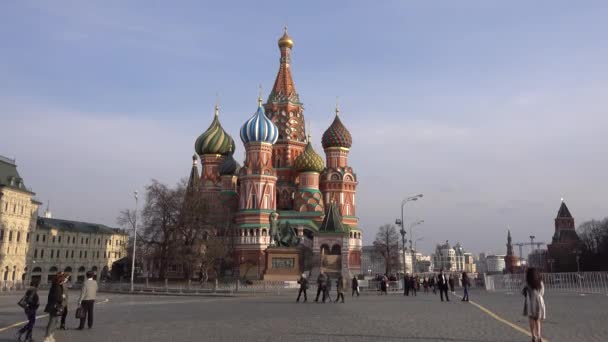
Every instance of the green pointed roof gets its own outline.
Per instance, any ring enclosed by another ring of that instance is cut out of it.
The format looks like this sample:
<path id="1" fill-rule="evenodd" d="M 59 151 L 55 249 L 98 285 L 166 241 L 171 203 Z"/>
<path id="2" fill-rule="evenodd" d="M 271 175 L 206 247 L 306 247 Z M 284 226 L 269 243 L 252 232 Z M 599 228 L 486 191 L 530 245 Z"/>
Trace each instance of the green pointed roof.
<path id="1" fill-rule="evenodd" d="M 329 206 L 326 213 L 320 228 L 320 232 L 333 233 L 344 233 L 348 231 L 348 228 L 342 222 L 342 218 L 340 214 L 339 210 L 335 202 L 332 202 Z"/>
<path id="2" fill-rule="evenodd" d="M 306 146 L 304 151 L 301 155 L 297 157 L 294 163 L 295 167 L 298 172 L 314 172 L 321 173 L 325 169 L 325 165 L 322 157 L 317 154 L 314 150 L 311 143 L 309 138 L 308 144 Z"/>
<path id="3" fill-rule="evenodd" d="M 195 150 L 198 155 L 211 154 L 230 155 L 234 153 L 235 149 L 235 143 L 231 136 L 224 130 L 219 121 L 219 109 L 216 104 L 214 118 L 208 129 L 198 137 L 195 143 Z"/>

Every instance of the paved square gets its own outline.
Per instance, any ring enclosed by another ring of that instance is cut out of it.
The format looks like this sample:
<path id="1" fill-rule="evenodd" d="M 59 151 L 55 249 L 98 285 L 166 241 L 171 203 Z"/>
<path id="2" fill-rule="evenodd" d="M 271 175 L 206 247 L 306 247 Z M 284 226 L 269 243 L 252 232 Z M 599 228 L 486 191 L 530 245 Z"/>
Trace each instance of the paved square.
<path id="1" fill-rule="evenodd" d="M 295 304 L 295 293 L 249 297 L 186 297 L 113 295 L 101 293 L 99 299 L 108 298 L 109 302 L 97 305 L 94 329 L 81 331 L 70 330 L 58 332 L 56 336 L 57 341 L 113 342 L 118 341 L 346 341 L 350 342 L 375 341 L 434 341 L 473 342 L 492 341 L 503 342 L 530 341 L 529 337 L 471 304 L 464 303 L 454 296 L 449 304 L 440 302 L 438 295 L 422 294 L 416 297 L 405 297 L 401 295 L 378 296 L 374 294 L 353 298 L 347 295 L 345 304 L 316 304 L 312 302 Z M 592 295 L 581 297 L 574 294 L 547 294 L 548 319 L 545 325 L 545 334 L 549 341 L 608 341 L 608 296 Z M 495 314 L 527 331 L 527 320 L 521 315 L 522 303 L 520 296 L 473 291 L 470 298 Z M 0 296 L 0 329 L 23 319 L 23 315 L 15 304 L 19 296 Z M 47 318 L 40 318 L 35 329 L 35 337 L 41 342 Z M 0 341 L 13 341 L 16 327 L 0 333 Z M 67 327 L 74 329 L 78 325 L 71 310 Z M 44 304 L 46 298 L 41 292 Z"/>

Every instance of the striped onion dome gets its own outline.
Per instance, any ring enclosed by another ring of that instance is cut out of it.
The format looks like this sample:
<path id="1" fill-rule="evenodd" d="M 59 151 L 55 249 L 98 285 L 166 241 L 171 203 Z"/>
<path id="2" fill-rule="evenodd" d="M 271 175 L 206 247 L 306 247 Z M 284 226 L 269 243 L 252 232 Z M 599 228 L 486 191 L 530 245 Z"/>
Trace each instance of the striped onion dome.
<path id="1" fill-rule="evenodd" d="M 295 167 L 298 172 L 314 172 L 321 173 L 325 168 L 324 162 L 321 156 L 318 155 L 314 150 L 310 141 L 310 136 L 308 143 L 303 153 L 299 156 L 298 156 L 294 162 Z"/>
<path id="2" fill-rule="evenodd" d="M 199 136 L 195 142 L 195 152 L 200 155 L 209 154 L 232 155 L 235 150 L 235 143 L 231 136 L 223 129 L 219 121 L 219 109 L 216 104 L 214 118 L 209 128 L 204 133 Z"/>
<path id="3" fill-rule="evenodd" d="M 245 122 L 240 131 L 241 139 L 245 145 L 250 142 L 261 142 L 273 144 L 278 140 L 278 128 L 265 114 L 262 105 L 262 100 L 260 96 L 258 99 L 258 108 L 255 114 L 250 119 Z"/>
<path id="4" fill-rule="evenodd" d="M 337 147 L 350 148 L 352 144 L 352 137 L 350 133 L 343 124 L 340 119 L 339 110 L 340 109 L 336 108 L 336 114 L 335 118 L 333 122 L 330 126 L 324 133 L 322 137 L 322 144 L 323 148 Z"/>
<path id="5" fill-rule="evenodd" d="M 228 155 L 222 163 L 220 164 L 219 169 L 219 173 L 221 176 L 228 175 L 235 175 L 239 172 L 240 168 L 240 164 L 236 161 L 232 155 Z"/>

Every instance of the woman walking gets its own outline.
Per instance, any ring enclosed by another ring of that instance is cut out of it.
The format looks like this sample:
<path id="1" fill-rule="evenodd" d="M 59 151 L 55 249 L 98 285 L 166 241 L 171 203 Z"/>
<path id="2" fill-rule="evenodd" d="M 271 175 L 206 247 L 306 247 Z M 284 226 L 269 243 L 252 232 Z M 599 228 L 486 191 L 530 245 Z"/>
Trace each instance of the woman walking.
<path id="1" fill-rule="evenodd" d="M 344 286 L 344 280 L 342 275 L 340 274 L 337 281 L 337 297 L 335 302 L 337 303 L 340 299 L 341 297 L 341 303 L 344 303 L 344 292 L 343 294 Z"/>
<path id="2" fill-rule="evenodd" d="M 463 295 L 462 301 L 464 301 L 468 302 L 469 300 L 469 293 L 470 281 L 466 272 L 462 272 L 462 280 L 461 278 L 463 288 L 464 290 L 464 297 Z"/>
<path id="3" fill-rule="evenodd" d="M 525 298 L 524 307 L 524 315 L 529 317 L 529 322 L 532 338 L 532 342 L 542 342 L 541 325 L 541 321 L 546 318 L 544 298 L 544 285 L 542 281 L 541 276 L 537 269 L 532 267 L 527 270 L 526 275 L 526 285 L 522 291 Z"/>
<path id="4" fill-rule="evenodd" d="M 53 335 L 55 330 L 56 330 L 58 321 L 62 315 L 64 306 L 65 296 L 63 289 L 63 283 L 67 280 L 65 273 L 59 271 L 53 280 L 51 287 L 49 291 L 47 304 L 44 311 L 49 313 L 49 320 L 46 329 L 45 339 L 44 342 L 54 342 L 55 340 Z"/>
<path id="5" fill-rule="evenodd" d="M 28 341 L 33 341 L 32 336 L 32 331 L 35 324 L 36 316 L 36 312 L 39 306 L 39 297 L 37 293 L 37 289 L 39 284 L 39 280 L 32 280 L 30 287 L 26 292 L 24 299 L 24 303 L 25 305 L 24 310 L 28 320 L 28 323 L 18 331 L 17 338 L 18 341 L 22 341 L 22 338 L 25 333 L 25 338 L 23 341 L 30 342 Z"/>

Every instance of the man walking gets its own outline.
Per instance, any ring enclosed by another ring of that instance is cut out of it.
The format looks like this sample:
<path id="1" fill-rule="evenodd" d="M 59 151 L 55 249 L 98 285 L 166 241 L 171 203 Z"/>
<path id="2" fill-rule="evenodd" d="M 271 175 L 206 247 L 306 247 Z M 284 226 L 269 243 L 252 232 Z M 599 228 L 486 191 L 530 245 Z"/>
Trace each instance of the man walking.
<path id="1" fill-rule="evenodd" d="M 92 328 L 93 324 L 93 317 L 94 305 L 98 288 L 97 282 L 93 279 L 95 275 L 93 271 L 88 271 L 86 274 L 87 280 L 83 284 L 79 301 L 79 305 L 85 313 L 81 319 L 80 317 L 80 324 L 78 330 L 82 330 L 85 324 L 85 320 L 88 320 L 88 329 Z"/>
<path id="2" fill-rule="evenodd" d="M 449 287 L 447 278 L 443 272 L 443 270 L 441 270 L 438 276 L 438 279 L 437 284 L 439 288 L 441 300 L 442 302 L 444 301 L 443 296 L 445 294 L 446 301 L 450 302 L 449 301 L 448 292 L 448 287 Z"/>
<path id="3" fill-rule="evenodd" d="M 404 274 L 403 282 L 404 284 L 404 296 L 409 296 L 410 285 L 410 281 L 409 276 L 408 274 Z"/>
<path id="4" fill-rule="evenodd" d="M 66 330 L 65 324 L 68 313 L 68 286 L 67 282 L 69 281 L 70 277 L 66 275 L 66 280 L 62 285 L 64 297 L 63 308 L 63 312 L 61 318 L 60 326 L 59 330 Z"/>
<path id="5" fill-rule="evenodd" d="M 303 273 L 298 281 L 300 287 L 296 302 L 299 302 L 300 298 L 301 295 L 304 294 L 304 302 L 307 302 L 307 292 L 306 292 L 308 288 L 308 281 L 305 273 Z"/>
<path id="6" fill-rule="evenodd" d="M 412 295 L 415 296 L 417 296 L 417 291 L 418 281 L 417 277 L 412 276 L 410 279 Z"/>
<path id="7" fill-rule="evenodd" d="M 323 293 L 323 302 L 325 299 L 325 294 L 326 290 L 325 287 L 327 278 L 326 277 L 323 271 L 321 271 L 317 279 L 317 292 L 315 300 L 315 302 L 318 302 L 320 294 Z"/>
<path id="8" fill-rule="evenodd" d="M 358 281 L 358 279 L 354 276 L 351 283 L 352 291 L 352 295 L 350 296 L 354 296 L 356 292 L 357 296 L 359 296 L 360 295 Z"/>

